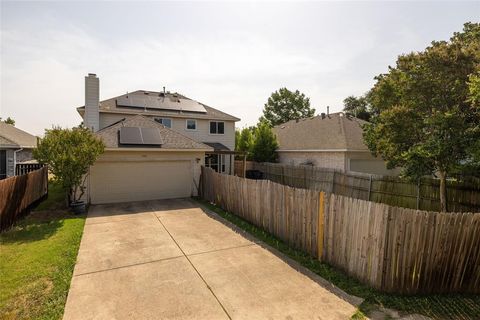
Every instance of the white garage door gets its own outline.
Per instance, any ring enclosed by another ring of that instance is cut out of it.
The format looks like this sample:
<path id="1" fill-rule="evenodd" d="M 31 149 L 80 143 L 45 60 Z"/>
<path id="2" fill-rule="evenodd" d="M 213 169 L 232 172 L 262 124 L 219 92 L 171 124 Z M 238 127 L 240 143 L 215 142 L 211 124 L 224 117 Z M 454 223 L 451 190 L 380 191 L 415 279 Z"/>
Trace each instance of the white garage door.
<path id="1" fill-rule="evenodd" d="M 131 162 L 97 162 L 90 170 L 90 195 L 92 204 L 121 202 L 190 197 L 193 178 L 193 174 L 190 161 L 174 161 L 140 162 L 133 161 Z"/>

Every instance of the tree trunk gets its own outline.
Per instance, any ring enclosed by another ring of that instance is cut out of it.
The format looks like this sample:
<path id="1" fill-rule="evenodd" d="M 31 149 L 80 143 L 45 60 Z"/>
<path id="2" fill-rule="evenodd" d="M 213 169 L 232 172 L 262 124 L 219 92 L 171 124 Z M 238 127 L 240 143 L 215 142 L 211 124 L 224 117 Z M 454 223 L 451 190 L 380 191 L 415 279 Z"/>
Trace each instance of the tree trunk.
<path id="1" fill-rule="evenodd" d="M 440 181 L 440 208 L 441 212 L 447 212 L 447 207 L 446 188 L 446 172 L 442 170 L 439 171 Z"/>

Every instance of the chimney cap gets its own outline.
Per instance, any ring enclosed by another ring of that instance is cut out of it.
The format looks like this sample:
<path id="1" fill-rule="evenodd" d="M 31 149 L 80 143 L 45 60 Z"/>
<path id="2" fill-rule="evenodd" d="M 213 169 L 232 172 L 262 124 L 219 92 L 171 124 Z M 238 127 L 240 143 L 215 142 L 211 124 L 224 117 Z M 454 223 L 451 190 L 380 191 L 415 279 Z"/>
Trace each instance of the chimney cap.
<path id="1" fill-rule="evenodd" d="M 94 73 L 88 73 L 88 76 L 91 77 L 96 77 L 96 74 Z"/>

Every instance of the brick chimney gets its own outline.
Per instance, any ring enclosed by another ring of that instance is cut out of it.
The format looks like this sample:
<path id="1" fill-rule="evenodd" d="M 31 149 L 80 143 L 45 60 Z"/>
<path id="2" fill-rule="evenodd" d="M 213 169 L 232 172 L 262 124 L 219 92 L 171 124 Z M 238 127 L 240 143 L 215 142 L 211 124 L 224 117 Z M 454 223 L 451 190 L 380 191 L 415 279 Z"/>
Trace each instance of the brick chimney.
<path id="1" fill-rule="evenodd" d="M 94 132 L 99 131 L 99 78 L 97 78 L 96 74 L 90 73 L 85 78 L 85 106 L 84 125 L 89 128 Z"/>

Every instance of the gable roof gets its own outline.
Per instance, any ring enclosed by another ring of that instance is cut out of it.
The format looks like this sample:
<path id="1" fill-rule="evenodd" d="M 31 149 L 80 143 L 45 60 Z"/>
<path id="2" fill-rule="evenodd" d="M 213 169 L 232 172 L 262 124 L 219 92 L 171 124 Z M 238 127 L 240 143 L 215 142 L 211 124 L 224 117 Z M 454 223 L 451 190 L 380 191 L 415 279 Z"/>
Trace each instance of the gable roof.
<path id="1" fill-rule="evenodd" d="M 300 121 L 293 120 L 274 127 L 273 130 L 277 137 L 279 145 L 279 151 L 286 150 L 316 150 L 369 151 L 363 140 L 363 131 L 361 127 L 366 121 L 354 117 L 348 116 L 341 112 L 327 115 L 323 118 L 319 115 L 314 117 L 298 120 Z"/>
<path id="2" fill-rule="evenodd" d="M 106 148 L 118 148 L 122 147 L 119 143 L 119 135 L 118 133 L 121 127 L 132 127 L 153 128 L 157 128 L 160 130 L 160 134 L 163 140 L 163 143 L 159 149 L 193 149 L 197 150 L 214 151 L 211 147 L 207 146 L 168 128 L 157 122 L 141 115 L 138 115 L 118 122 L 95 133 L 105 144 Z M 127 147 L 131 149 L 136 149 L 133 147 Z M 151 147 L 153 149 L 160 147 Z M 140 146 L 137 148 L 145 148 Z"/>
<path id="3" fill-rule="evenodd" d="M 37 145 L 37 137 L 28 133 L 9 124 L 0 121 L 0 146 L 4 147 L 17 148 L 35 148 Z"/>
<path id="4" fill-rule="evenodd" d="M 206 109 L 206 113 L 193 112 L 170 110 L 157 110 L 148 108 L 146 109 L 135 107 L 126 107 L 117 105 L 117 100 L 122 99 L 128 96 L 135 96 L 138 98 L 144 98 L 146 99 L 150 96 L 159 96 L 160 92 L 142 90 L 138 90 L 133 92 L 108 99 L 100 101 L 99 112 L 129 114 L 139 114 L 150 115 L 167 116 L 189 118 L 232 121 L 240 121 L 240 119 L 216 109 L 208 106 L 199 102 L 197 102 Z M 196 101 L 187 97 L 177 93 L 171 93 L 167 92 L 164 98 L 171 99 L 180 99 Z M 83 106 L 76 109 L 82 117 L 86 107 Z"/>

